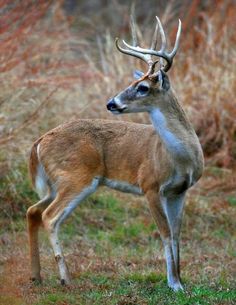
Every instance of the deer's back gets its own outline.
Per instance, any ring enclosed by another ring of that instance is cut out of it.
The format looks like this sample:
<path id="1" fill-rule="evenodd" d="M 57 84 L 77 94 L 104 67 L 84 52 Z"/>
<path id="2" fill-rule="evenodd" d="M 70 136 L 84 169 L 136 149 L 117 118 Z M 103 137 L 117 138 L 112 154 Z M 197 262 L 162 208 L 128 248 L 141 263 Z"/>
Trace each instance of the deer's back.
<path id="1" fill-rule="evenodd" d="M 63 124 L 55 128 L 48 132 L 37 141 L 39 145 L 39 157 L 48 175 L 54 180 L 59 176 L 67 175 L 67 173 L 71 173 L 81 175 L 84 170 L 87 174 L 89 170 L 93 175 L 102 176 L 112 179 L 124 180 L 128 180 L 136 185 L 140 168 L 141 166 L 143 171 L 153 159 L 153 151 L 151 146 L 161 146 L 160 140 L 151 125 L 132 123 L 120 121 L 96 120 L 90 120 L 82 119 Z"/>

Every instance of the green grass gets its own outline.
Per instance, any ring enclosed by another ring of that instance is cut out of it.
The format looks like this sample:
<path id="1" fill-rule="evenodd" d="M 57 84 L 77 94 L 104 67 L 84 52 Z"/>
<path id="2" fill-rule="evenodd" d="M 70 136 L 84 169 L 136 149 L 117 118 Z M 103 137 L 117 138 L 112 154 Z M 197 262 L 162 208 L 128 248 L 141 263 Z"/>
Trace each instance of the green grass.
<path id="1" fill-rule="evenodd" d="M 236 208 L 236 196 L 229 196 L 228 195 L 227 200 L 231 206 L 235 206 Z"/>
<path id="2" fill-rule="evenodd" d="M 132 304 L 141 305 L 146 304 L 150 305 L 159 304 L 194 305 L 198 304 L 202 305 L 207 304 L 233 304 L 236 298 L 236 290 L 231 290 L 228 288 L 220 286 L 210 287 L 205 282 L 200 285 L 186 285 L 186 292 L 173 293 L 167 286 L 165 276 L 152 273 L 148 274 L 139 273 L 135 273 L 125 276 L 120 275 L 114 276 L 96 275 L 92 273 L 86 273 L 79 278 L 71 290 L 68 288 L 58 288 L 56 292 L 43 295 L 35 305 L 56 304 Z"/>
<path id="3" fill-rule="evenodd" d="M 142 205 L 143 211 L 149 215 L 149 218 L 147 219 L 140 215 L 140 207 L 133 203 L 125 205 L 125 203 L 108 194 L 99 193 L 101 194 L 93 196 L 81 204 L 77 212 L 72 215 L 72 219 L 69 219 L 65 227 L 61 233 L 62 240 L 64 240 L 66 245 L 68 245 L 67 241 L 69 241 L 71 236 L 75 236 L 79 239 L 83 238 L 83 242 L 93 246 L 98 254 L 101 254 L 105 251 L 112 255 L 118 256 L 125 252 L 127 256 L 131 256 L 135 253 L 142 253 L 148 245 L 155 246 L 157 242 L 156 238 L 152 238 L 152 234 L 157 230 L 156 226 L 151 217 L 147 206 Z"/>

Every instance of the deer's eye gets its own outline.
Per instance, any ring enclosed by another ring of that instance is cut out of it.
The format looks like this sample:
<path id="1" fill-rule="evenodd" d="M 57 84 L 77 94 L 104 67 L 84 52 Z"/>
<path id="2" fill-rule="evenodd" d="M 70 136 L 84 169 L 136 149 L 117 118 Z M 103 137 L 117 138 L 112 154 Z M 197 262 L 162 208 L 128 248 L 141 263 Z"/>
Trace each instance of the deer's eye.
<path id="1" fill-rule="evenodd" d="M 146 85 L 142 84 L 138 86 L 137 91 L 138 92 L 142 94 L 144 94 L 148 92 L 149 91 L 149 87 Z"/>

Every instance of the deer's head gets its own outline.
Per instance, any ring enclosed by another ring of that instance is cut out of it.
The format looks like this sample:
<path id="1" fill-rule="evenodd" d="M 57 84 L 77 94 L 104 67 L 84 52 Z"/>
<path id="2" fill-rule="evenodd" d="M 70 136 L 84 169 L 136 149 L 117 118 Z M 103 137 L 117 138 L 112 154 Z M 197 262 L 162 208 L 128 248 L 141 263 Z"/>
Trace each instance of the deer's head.
<path id="1" fill-rule="evenodd" d="M 130 45 L 123 40 L 123 44 L 127 47 L 125 48 L 120 47 L 118 37 L 116 40 L 116 46 L 120 52 L 136 57 L 144 61 L 148 66 L 148 70 L 145 74 L 136 70 L 134 75 L 137 80 L 124 90 L 108 101 L 107 106 L 108 110 L 115 114 L 135 112 L 150 112 L 155 107 L 161 107 L 161 104 L 165 103 L 167 94 L 166 93 L 170 87 L 169 78 L 168 80 L 167 72 L 171 67 L 179 45 L 181 30 L 181 23 L 180 19 L 174 47 L 172 51 L 168 53 L 166 50 L 166 37 L 161 23 L 158 17 L 156 17 L 157 21 L 153 37 L 153 40 L 150 49 L 147 49 L 137 46 L 137 37 L 134 20 L 131 17 L 131 25 L 133 40 L 133 46 Z M 156 51 L 157 41 L 158 27 L 160 31 L 162 43 L 161 49 Z M 156 65 L 159 61 L 160 58 L 160 68 L 155 72 Z M 167 62 L 163 66 L 163 58 Z M 154 60 L 155 56 L 159 59 Z"/>

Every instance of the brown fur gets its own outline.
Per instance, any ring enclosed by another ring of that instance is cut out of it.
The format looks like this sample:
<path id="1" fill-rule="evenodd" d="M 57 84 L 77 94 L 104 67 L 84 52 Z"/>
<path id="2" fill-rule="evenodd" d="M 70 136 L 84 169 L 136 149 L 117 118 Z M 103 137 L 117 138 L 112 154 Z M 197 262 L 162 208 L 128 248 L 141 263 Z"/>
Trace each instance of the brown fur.
<path id="1" fill-rule="evenodd" d="M 29 166 L 29 171 L 31 179 L 33 185 L 35 185 L 35 178 L 37 173 L 38 163 L 39 163 L 38 160 L 37 151 L 37 147 L 41 139 L 38 139 L 33 145 L 31 149 L 29 161 L 28 168 Z"/>
<path id="2" fill-rule="evenodd" d="M 160 141 L 151 125 L 136 124 L 132 123 L 100 120 L 77 120 L 61 125 L 46 134 L 37 141 L 33 146 L 30 161 L 30 171 L 33 182 L 38 171 L 36 170 L 38 162 L 36 148 L 40 141 L 40 159 L 51 182 L 60 184 L 60 177 L 63 185 L 67 179 L 70 188 L 79 181 L 87 179 L 88 173 L 90 177 L 99 176 L 115 180 L 126 181 L 133 185 L 139 185 L 146 190 L 149 185 L 153 184 L 152 179 L 162 182 L 166 177 L 162 171 L 148 175 L 149 168 L 160 151 L 163 157 L 168 159 L 168 154 Z M 171 172 L 168 168 L 173 165 L 170 159 L 165 172 Z M 153 147 L 157 147 L 159 150 L 154 152 L 150 147 L 150 142 Z M 159 164 L 163 161 L 159 159 Z"/>

